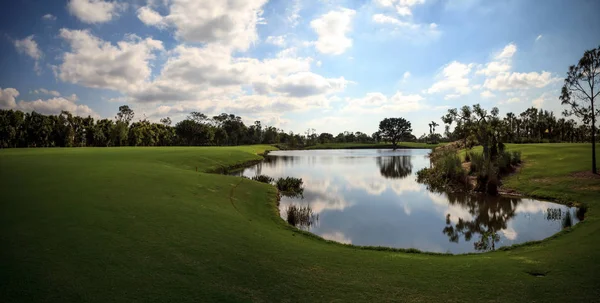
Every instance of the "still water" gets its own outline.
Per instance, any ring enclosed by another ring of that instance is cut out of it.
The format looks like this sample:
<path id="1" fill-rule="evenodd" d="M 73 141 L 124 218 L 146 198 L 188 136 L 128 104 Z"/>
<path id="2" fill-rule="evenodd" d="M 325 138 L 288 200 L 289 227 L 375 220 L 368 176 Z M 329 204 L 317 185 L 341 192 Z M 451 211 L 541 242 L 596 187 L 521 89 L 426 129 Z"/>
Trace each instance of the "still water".
<path id="1" fill-rule="evenodd" d="M 416 181 L 416 172 L 422 168 L 429 166 L 428 150 L 407 149 L 403 150 L 327 150 L 305 151 L 276 151 L 269 154 L 264 161 L 237 173 L 248 177 L 263 174 L 276 178 L 288 176 L 302 178 L 304 185 L 303 197 L 282 197 L 280 204 L 280 215 L 286 220 L 286 210 L 291 206 L 310 206 L 315 217 L 311 226 L 298 226 L 326 239 L 344 243 L 365 246 L 382 246 L 398 248 L 414 248 L 424 251 L 456 254 L 492 250 L 500 247 L 546 238 L 560 231 L 564 225 L 574 225 L 579 221 L 575 209 L 563 205 L 524 198 L 483 196 L 432 192 Z"/>

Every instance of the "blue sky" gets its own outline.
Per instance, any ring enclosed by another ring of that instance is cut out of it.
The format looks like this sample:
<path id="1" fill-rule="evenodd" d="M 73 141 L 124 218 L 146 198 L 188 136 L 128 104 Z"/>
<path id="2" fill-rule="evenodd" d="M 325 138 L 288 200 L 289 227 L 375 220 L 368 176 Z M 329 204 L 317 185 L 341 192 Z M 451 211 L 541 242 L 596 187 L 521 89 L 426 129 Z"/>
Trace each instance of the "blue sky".
<path id="1" fill-rule="evenodd" d="M 287 1 L 249 0 L 213 1 L 165 0 L 110 1 L 102 0 L 74 0 L 64 1 L 22 0 L 4 4 L 0 16 L 0 107 L 51 114 L 66 110 L 82 115 L 113 118 L 119 105 L 130 104 L 138 117 L 156 121 L 167 116 L 178 122 L 193 110 L 213 114 L 224 112 L 239 114 L 248 124 L 257 119 L 267 124 L 298 132 L 314 127 L 318 132 L 362 131 L 372 134 L 383 117 L 404 117 L 411 121 L 416 136 L 428 131 L 427 123 L 434 120 L 441 124 L 440 118 L 449 108 L 479 103 L 488 108 L 498 105 L 502 114 L 521 111 L 532 106 L 554 110 L 558 114 L 563 110 L 557 97 L 568 66 L 576 63 L 584 51 L 600 46 L 600 1 L 586 0 L 563 1 L 403 0 L 291 0 Z"/>

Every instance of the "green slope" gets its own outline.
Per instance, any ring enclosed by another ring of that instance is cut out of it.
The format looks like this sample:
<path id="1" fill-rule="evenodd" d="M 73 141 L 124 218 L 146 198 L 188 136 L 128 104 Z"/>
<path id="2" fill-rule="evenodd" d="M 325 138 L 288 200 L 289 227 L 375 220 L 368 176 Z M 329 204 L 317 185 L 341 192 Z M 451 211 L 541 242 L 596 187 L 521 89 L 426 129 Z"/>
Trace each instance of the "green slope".
<path id="1" fill-rule="evenodd" d="M 587 219 L 572 230 L 553 239 L 507 251 L 501 251 L 479 255 L 445 256 L 362 250 L 316 239 L 295 231 L 278 218 L 275 205 L 276 189 L 264 184 L 235 177 L 195 172 L 211 170 L 260 158 L 255 154 L 271 147 L 159 148 L 49 149 L 0 150 L 0 242 L 0 302 L 199 302 L 214 301 L 297 302 L 405 301 L 418 302 L 503 302 L 598 301 L 600 296 L 600 223 L 598 219 L 599 191 L 592 189 L 600 184 L 597 180 L 588 180 L 584 188 L 563 193 L 554 180 L 536 181 L 540 175 L 579 185 L 580 181 L 565 177 L 570 171 L 587 170 L 589 145 L 518 145 L 527 164 L 522 175 L 513 177 L 506 183 L 524 191 L 587 202 L 590 207 Z M 546 273 L 545 278 L 535 277 L 529 273 Z"/>

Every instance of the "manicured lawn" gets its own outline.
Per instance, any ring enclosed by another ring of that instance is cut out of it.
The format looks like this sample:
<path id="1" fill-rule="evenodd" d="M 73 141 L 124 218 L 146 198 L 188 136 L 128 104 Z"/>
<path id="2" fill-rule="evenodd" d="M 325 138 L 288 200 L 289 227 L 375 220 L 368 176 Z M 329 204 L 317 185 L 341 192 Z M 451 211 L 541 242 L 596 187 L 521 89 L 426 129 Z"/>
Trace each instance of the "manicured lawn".
<path id="1" fill-rule="evenodd" d="M 384 149 L 393 148 L 392 144 L 386 143 L 327 143 L 323 144 L 318 144 L 313 146 L 309 146 L 304 149 L 368 149 L 379 148 Z M 397 148 L 419 148 L 430 149 L 435 148 L 439 144 L 432 144 L 412 142 L 400 142 L 397 144 Z"/>
<path id="2" fill-rule="evenodd" d="M 547 241 L 510 250 L 476 255 L 449 256 L 362 250 L 316 239 L 294 231 L 276 215 L 275 189 L 268 185 L 231 176 L 207 174 L 201 172 L 260 158 L 256 155 L 270 146 L 191 148 L 105 148 L 0 150 L 0 291 L 0 302 L 205 302 L 209 301 L 306 302 L 404 301 L 417 302 L 589 302 L 600 300 L 600 189 L 600 180 L 574 180 L 569 173 L 589 169 L 589 145 L 577 144 L 510 145 L 523 152 L 525 163 L 522 173 L 506 180 L 506 184 L 523 192 L 569 201 L 585 202 L 589 207 L 587 219 L 573 229 Z M 545 273 L 545 277 L 535 277 L 529 273 Z"/>

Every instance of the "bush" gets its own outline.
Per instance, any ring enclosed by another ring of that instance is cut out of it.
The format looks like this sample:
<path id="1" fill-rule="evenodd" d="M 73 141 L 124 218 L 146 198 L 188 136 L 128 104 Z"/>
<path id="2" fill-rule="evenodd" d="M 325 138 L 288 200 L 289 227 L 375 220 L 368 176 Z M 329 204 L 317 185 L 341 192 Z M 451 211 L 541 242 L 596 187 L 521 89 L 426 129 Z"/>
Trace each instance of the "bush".
<path id="1" fill-rule="evenodd" d="M 509 152 L 504 151 L 500 154 L 497 161 L 498 163 L 499 174 L 506 174 L 512 171 L 512 154 Z"/>
<path id="2" fill-rule="evenodd" d="M 468 152 L 466 152 L 465 157 L 465 162 L 471 162 L 471 160 L 470 153 Z"/>
<path id="3" fill-rule="evenodd" d="M 273 182 L 274 180 L 274 179 L 266 175 L 258 175 L 253 177 L 252 176 L 252 180 L 260 182 L 269 184 Z"/>
<path id="4" fill-rule="evenodd" d="M 476 174 L 482 172 L 485 166 L 484 165 L 484 160 L 483 153 L 479 153 L 471 152 L 470 154 L 471 164 L 469 173 L 472 174 Z"/>
<path id="5" fill-rule="evenodd" d="M 417 172 L 417 178 L 418 182 L 427 184 L 431 188 L 435 190 L 442 190 L 448 187 L 458 187 L 465 188 L 469 185 L 466 173 L 462 167 L 462 163 L 460 158 L 454 149 L 440 149 L 432 159 L 433 163 L 433 168 L 426 168 Z"/>
<path id="6" fill-rule="evenodd" d="M 297 192 L 302 190 L 302 186 L 303 182 L 301 178 L 287 177 L 285 178 L 279 178 L 276 182 L 276 186 L 280 191 L 285 192 Z"/>
<path id="7" fill-rule="evenodd" d="M 522 163 L 521 156 L 521 152 L 519 151 L 514 151 L 512 152 L 511 163 L 513 165 L 517 165 L 521 163 Z"/>

